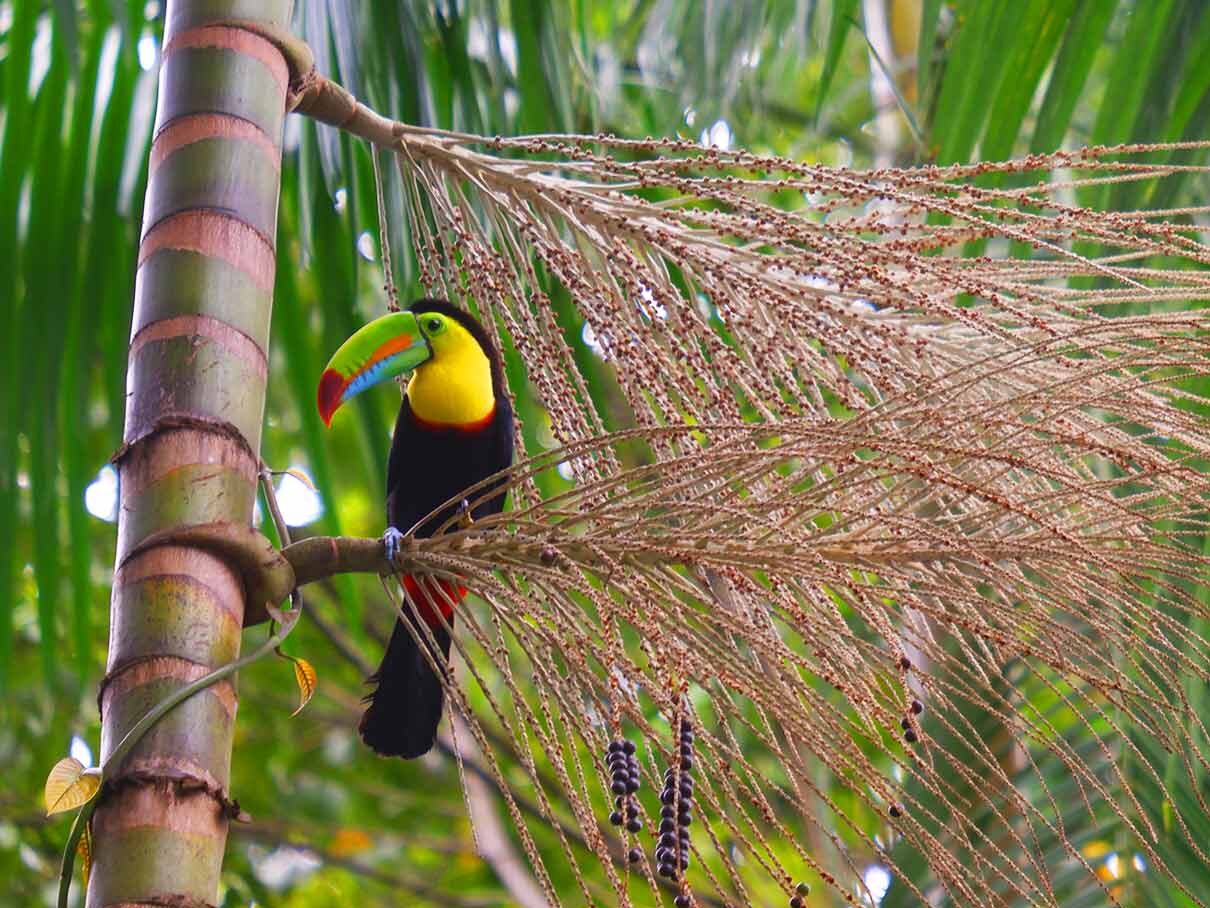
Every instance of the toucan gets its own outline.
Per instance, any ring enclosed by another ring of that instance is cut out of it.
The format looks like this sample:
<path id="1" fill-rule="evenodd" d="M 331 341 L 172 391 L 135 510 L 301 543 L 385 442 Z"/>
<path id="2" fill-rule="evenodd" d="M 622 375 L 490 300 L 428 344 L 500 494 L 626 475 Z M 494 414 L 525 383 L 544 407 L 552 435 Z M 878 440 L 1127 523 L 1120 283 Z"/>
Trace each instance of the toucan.
<path id="1" fill-rule="evenodd" d="M 510 466 L 514 453 L 514 422 L 499 355 L 482 325 L 472 316 L 444 300 L 421 299 L 407 309 L 382 316 L 359 329 L 332 356 L 318 384 L 318 409 L 326 426 L 343 402 L 377 384 L 410 372 L 393 433 L 387 472 L 385 555 L 393 563 L 405 534 L 430 537 L 444 525 L 455 526 L 502 511 L 505 498 L 504 477 L 470 493 L 468 488 Z M 431 647 L 422 628 L 409 629 L 397 618 L 379 669 L 367 680 L 375 685 L 358 728 L 365 744 L 381 755 L 415 759 L 432 749 L 443 708 L 443 687 L 418 643 Z M 445 672 L 450 650 L 455 603 L 465 597 L 466 589 L 448 581 L 404 575 L 402 583 L 437 645 L 429 654 Z"/>

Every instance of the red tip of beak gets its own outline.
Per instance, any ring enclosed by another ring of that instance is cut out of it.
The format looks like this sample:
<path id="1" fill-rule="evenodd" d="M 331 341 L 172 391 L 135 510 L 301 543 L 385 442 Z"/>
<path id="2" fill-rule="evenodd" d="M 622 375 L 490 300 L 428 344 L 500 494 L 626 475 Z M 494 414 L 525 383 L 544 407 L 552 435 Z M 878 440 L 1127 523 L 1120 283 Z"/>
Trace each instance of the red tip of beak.
<path id="1" fill-rule="evenodd" d="M 341 396 L 347 383 L 339 373 L 332 369 L 326 369 L 321 378 L 318 389 L 317 401 L 318 409 L 325 426 L 329 426 L 334 413 L 341 403 Z"/>

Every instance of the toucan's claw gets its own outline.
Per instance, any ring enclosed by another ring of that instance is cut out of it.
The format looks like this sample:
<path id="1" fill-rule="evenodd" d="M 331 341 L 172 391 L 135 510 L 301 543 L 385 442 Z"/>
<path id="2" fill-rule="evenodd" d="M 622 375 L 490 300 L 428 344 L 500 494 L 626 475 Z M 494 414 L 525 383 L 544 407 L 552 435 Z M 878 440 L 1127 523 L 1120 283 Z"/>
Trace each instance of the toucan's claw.
<path id="1" fill-rule="evenodd" d="M 404 536 L 396 527 L 389 526 L 384 533 L 382 539 L 385 549 L 386 559 L 393 564 L 394 564 L 400 553 Z"/>
<path id="2" fill-rule="evenodd" d="M 474 523 L 474 519 L 471 513 L 470 505 L 468 499 L 465 498 L 461 500 L 458 510 L 458 520 L 459 526 L 463 529 L 469 529 Z"/>

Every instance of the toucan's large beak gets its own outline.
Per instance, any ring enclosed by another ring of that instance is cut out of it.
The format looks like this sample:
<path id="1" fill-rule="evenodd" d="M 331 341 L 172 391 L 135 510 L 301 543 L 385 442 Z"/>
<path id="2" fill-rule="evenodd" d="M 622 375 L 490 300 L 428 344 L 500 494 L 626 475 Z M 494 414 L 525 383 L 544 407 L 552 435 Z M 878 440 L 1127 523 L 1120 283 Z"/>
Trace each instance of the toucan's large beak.
<path id="1" fill-rule="evenodd" d="M 335 352 L 322 375 L 318 390 L 318 408 L 325 425 L 330 425 L 332 416 L 342 403 L 369 387 L 414 369 L 430 358 L 432 350 L 413 313 L 404 311 L 388 314 L 369 323 L 355 333 Z"/>

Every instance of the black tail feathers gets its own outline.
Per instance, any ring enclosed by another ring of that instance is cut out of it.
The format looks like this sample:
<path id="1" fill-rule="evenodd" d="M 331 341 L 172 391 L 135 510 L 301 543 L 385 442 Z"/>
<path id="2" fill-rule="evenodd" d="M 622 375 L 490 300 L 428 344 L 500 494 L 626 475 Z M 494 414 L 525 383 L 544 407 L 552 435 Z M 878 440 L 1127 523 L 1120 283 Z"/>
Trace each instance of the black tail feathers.
<path id="1" fill-rule="evenodd" d="M 369 704 L 359 724 L 360 734 L 366 745 L 381 755 L 413 759 L 426 753 L 432 748 L 443 709 L 443 691 L 441 682 L 409 630 L 397 620 L 378 671 L 368 680 L 378 686 L 366 699 Z M 445 628 L 438 626 L 432 630 L 439 649 L 435 660 L 439 666 L 447 666 L 452 641 Z"/>

